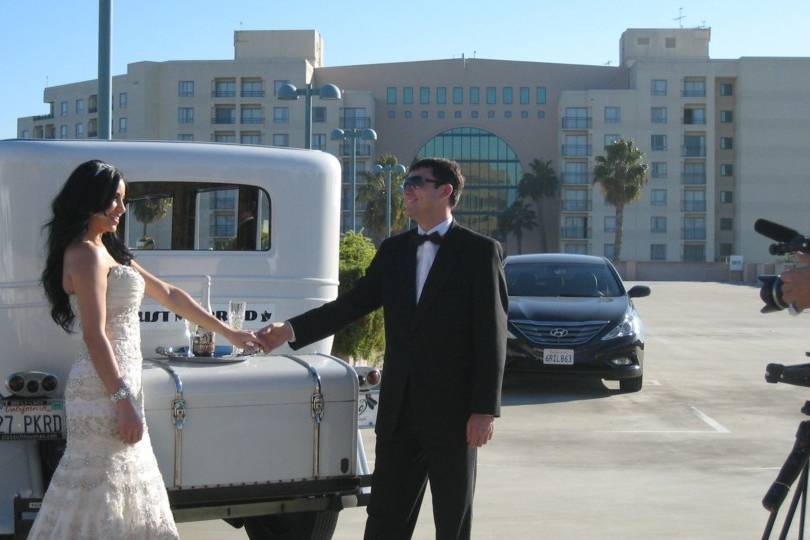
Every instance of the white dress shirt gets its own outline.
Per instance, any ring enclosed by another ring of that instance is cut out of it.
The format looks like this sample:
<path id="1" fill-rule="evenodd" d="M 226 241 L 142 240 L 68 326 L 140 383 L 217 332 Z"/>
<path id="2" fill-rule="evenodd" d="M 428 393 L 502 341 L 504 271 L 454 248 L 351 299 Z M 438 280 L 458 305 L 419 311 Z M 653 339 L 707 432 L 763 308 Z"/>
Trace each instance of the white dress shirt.
<path id="1" fill-rule="evenodd" d="M 428 275 L 436 256 L 439 246 L 433 242 L 427 241 L 421 244 L 417 249 L 416 284 L 416 301 L 418 302 Z M 443 237 L 447 232 L 451 225 L 453 220 L 452 215 L 428 231 L 424 231 L 421 227 L 418 227 L 418 235 L 424 235 L 436 232 Z"/>

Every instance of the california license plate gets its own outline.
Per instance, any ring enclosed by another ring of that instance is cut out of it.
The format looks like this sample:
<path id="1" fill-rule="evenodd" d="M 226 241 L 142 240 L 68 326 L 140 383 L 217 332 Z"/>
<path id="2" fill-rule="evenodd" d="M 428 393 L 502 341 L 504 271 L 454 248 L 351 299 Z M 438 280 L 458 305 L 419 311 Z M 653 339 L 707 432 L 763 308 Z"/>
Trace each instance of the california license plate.
<path id="1" fill-rule="evenodd" d="M 574 365 L 574 351 L 569 349 L 544 349 L 543 354 L 543 365 Z"/>
<path id="2" fill-rule="evenodd" d="M 39 439 L 56 439 L 61 437 L 65 428 L 64 400 L 42 399 L 40 400 L 0 400 L 0 440 Z"/>

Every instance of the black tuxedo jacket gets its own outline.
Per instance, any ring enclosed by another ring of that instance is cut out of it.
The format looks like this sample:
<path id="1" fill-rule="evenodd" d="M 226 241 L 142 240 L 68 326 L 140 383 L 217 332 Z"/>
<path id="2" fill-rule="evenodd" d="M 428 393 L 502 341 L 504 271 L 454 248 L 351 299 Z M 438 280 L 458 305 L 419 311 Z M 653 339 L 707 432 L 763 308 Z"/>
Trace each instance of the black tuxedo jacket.
<path id="1" fill-rule="evenodd" d="M 416 229 L 390 238 L 383 242 L 366 272 L 353 289 L 343 294 L 335 300 L 289 320 L 297 337 L 292 348 L 299 348 L 333 334 L 345 325 L 381 306 L 384 310 L 386 346 L 376 431 L 379 436 L 390 436 L 396 427 L 404 404 L 408 399 L 409 412 L 419 429 L 432 437 L 454 440 L 466 437 L 466 424 L 471 412 L 499 416 L 502 381 L 506 350 L 507 291 L 503 274 L 501 248 L 497 242 L 454 223 L 444 237 L 423 288 L 420 302 L 416 303 Z"/>

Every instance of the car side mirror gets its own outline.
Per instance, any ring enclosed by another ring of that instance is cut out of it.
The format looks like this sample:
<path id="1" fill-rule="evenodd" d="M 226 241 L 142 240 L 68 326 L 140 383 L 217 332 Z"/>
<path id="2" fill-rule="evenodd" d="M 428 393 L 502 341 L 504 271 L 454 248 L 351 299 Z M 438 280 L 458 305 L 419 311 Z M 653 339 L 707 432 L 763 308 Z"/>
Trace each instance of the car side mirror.
<path id="1" fill-rule="evenodd" d="M 627 293 L 629 298 L 639 298 L 649 296 L 652 290 L 647 286 L 641 285 L 636 285 L 630 289 Z"/>

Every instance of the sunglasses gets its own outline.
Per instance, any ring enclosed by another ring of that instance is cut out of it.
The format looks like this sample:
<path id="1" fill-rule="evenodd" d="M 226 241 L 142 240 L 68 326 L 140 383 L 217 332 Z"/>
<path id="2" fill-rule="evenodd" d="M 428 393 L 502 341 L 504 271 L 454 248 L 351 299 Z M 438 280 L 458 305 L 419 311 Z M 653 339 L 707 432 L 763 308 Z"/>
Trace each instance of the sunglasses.
<path id="1" fill-rule="evenodd" d="M 421 188 L 427 183 L 431 183 L 437 186 L 444 183 L 438 180 L 430 179 L 417 175 L 413 175 L 406 177 L 402 184 L 402 191 L 410 189 Z"/>

